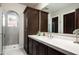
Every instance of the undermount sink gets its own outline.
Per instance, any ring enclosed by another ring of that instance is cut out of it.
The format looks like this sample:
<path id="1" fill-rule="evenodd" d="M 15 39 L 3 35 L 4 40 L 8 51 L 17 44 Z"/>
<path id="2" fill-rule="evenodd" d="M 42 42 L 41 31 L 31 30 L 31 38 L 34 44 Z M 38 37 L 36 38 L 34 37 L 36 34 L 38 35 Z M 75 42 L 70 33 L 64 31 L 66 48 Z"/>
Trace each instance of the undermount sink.
<path id="1" fill-rule="evenodd" d="M 64 40 L 73 41 L 73 43 L 76 38 L 75 37 L 71 37 L 59 35 L 49 35 L 45 36 L 41 35 L 37 37 L 48 39 L 55 40 L 56 38 L 56 40 L 60 39 Z"/>
<path id="2" fill-rule="evenodd" d="M 74 41 L 76 38 L 63 36 L 55 36 L 57 35 L 49 37 L 48 38 L 53 40 L 56 39 L 60 39 L 64 40 L 65 38 L 65 40 Z"/>

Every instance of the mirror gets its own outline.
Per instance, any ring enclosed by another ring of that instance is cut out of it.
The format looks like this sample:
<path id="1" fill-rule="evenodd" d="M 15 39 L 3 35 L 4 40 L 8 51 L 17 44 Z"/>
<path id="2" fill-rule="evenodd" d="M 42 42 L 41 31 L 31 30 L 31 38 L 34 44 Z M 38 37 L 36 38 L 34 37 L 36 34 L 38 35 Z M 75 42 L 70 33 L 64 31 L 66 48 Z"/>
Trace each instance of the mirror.
<path id="1" fill-rule="evenodd" d="M 77 18 L 78 16 L 77 16 L 79 14 L 78 12 L 79 12 L 79 9 L 78 9 L 79 8 L 79 3 L 50 3 L 47 6 L 42 9 L 43 11 L 45 11 L 49 13 L 49 15 L 48 15 L 48 32 L 54 32 L 54 33 L 67 33 L 67 34 L 73 34 L 73 32 L 74 30 L 79 28 L 78 25 L 79 23 L 78 22 L 79 22 L 78 20 L 78 18 Z M 78 9 L 78 12 L 75 11 Z M 76 17 L 77 16 L 77 17 Z"/>

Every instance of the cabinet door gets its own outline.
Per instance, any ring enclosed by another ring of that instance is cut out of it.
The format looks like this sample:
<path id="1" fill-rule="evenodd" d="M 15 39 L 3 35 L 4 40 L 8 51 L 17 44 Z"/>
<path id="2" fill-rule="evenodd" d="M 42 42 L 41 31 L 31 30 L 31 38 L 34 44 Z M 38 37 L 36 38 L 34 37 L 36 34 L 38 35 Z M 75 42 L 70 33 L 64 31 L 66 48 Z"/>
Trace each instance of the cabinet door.
<path id="1" fill-rule="evenodd" d="M 40 15 L 41 13 L 41 23 L 40 21 L 41 25 L 40 23 L 41 27 L 41 32 L 47 32 L 48 30 L 48 13 L 41 11 Z"/>
<path id="2" fill-rule="evenodd" d="M 39 30 L 39 11 L 35 9 L 31 8 L 27 9 L 30 10 L 27 15 L 28 17 L 27 16 L 28 22 L 27 28 L 28 26 L 27 30 L 28 28 L 28 34 L 30 35 L 37 34 L 37 33 Z"/>
<path id="3" fill-rule="evenodd" d="M 45 45 L 41 43 L 39 43 L 39 55 L 47 55 L 47 53 L 48 47 Z"/>
<path id="4" fill-rule="evenodd" d="M 33 41 L 33 55 L 47 55 L 47 46 L 34 40 Z"/>
<path id="5" fill-rule="evenodd" d="M 62 53 L 52 48 L 48 47 L 48 55 L 64 55 L 64 53 Z"/>
<path id="6" fill-rule="evenodd" d="M 39 43 L 37 41 L 33 40 L 33 55 L 39 55 Z"/>

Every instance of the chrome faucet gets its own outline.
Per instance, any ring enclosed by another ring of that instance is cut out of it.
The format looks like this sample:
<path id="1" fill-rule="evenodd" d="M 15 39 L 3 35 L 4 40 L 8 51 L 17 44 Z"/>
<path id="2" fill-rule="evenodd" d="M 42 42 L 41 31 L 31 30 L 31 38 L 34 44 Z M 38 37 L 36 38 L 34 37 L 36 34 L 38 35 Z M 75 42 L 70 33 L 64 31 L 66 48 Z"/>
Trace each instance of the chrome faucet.
<path id="1" fill-rule="evenodd" d="M 51 40 L 53 38 L 52 33 L 49 33 L 48 36 Z"/>
<path id="2" fill-rule="evenodd" d="M 75 29 L 73 32 L 73 34 L 76 34 L 76 41 L 75 39 L 74 43 L 79 43 L 78 37 L 79 33 L 79 29 Z"/>

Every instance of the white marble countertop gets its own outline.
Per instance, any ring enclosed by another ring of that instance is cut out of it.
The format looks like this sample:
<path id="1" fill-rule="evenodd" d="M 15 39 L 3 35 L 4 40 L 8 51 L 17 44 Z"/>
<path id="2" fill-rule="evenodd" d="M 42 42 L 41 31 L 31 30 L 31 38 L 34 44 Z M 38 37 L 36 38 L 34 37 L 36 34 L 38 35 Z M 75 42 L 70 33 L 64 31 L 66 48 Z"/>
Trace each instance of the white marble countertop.
<path id="1" fill-rule="evenodd" d="M 74 54 L 79 54 L 79 44 L 75 43 L 73 43 L 73 39 L 74 40 L 76 39 L 72 37 L 58 36 L 54 36 L 53 38 L 46 37 L 48 36 L 44 36 L 32 35 L 28 35 L 28 37 L 33 39 L 48 46 L 57 50 L 64 53 L 69 55 Z"/>

